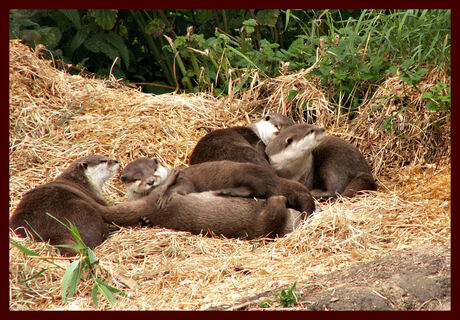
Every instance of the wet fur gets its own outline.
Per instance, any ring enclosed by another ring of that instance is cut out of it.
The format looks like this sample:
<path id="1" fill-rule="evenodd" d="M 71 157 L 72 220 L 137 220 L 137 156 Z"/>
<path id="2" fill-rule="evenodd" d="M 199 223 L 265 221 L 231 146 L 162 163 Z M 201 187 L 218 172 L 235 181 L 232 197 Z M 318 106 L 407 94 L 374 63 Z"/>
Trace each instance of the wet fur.
<path id="1" fill-rule="evenodd" d="M 47 212 L 66 224 L 67 219 L 76 225 L 86 245 L 91 248 L 95 247 L 103 242 L 107 235 L 107 226 L 100 215 L 100 208 L 105 207 L 106 203 L 102 198 L 100 190 L 91 183 L 84 174 L 85 164 L 90 165 L 106 158 L 95 155 L 76 160 L 60 175 L 54 181 L 37 187 L 31 190 L 24 195 L 10 219 L 10 226 L 18 236 L 26 237 L 26 228 L 29 234 L 36 240 L 40 240 L 40 237 L 45 241 L 49 241 L 51 245 L 55 245 L 75 243 L 73 236 L 66 228 L 50 217 L 45 214 Z M 67 256 L 76 254 L 74 250 L 66 248 L 59 248 L 61 254 Z M 39 238 L 30 228 L 29 224 L 40 236 Z M 111 165 L 114 160 L 108 160 Z"/>

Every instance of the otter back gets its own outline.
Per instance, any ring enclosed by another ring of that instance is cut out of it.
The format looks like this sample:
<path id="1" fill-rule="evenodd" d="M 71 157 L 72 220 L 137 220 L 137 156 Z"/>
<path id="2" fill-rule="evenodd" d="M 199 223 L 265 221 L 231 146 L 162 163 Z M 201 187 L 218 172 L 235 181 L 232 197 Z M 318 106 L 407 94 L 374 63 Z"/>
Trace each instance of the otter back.
<path id="1" fill-rule="evenodd" d="M 159 203 L 160 207 L 165 207 L 170 198 L 174 193 L 187 194 L 194 192 L 200 192 L 212 190 L 217 190 L 221 194 L 246 197 L 251 196 L 262 198 L 267 198 L 274 195 L 280 195 L 285 196 L 289 207 L 310 215 L 315 209 L 314 201 L 309 191 L 305 186 L 298 182 L 280 177 L 271 169 L 250 163 L 242 163 L 225 160 L 222 161 L 216 161 L 200 163 L 183 169 L 180 173 L 175 184 L 171 185 L 160 197 Z"/>
<path id="2" fill-rule="evenodd" d="M 274 113 L 265 116 L 257 121 L 252 123 L 246 127 L 241 126 L 215 130 L 207 134 L 199 140 L 192 153 L 190 159 L 190 164 L 196 164 L 209 161 L 229 160 L 239 162 L 248 162 L 271 168 L 265 153 L 265 144 L 273 138 L 278 133 L 280 129 L 293 124 L 292 120 L 278 113 Z"/>

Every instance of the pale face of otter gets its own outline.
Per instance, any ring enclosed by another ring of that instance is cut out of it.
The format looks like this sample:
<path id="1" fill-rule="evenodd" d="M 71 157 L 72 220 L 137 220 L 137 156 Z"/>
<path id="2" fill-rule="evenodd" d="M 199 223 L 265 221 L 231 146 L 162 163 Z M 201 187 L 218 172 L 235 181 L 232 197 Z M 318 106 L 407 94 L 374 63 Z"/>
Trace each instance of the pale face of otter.
<path id="1" fill-rule="evenodd" d="M 126 166 L 123 171 L 121 177 L 122 182 L 124 183 L 127 191 L 127 196 L 130 201 L 139 199 L 147 195 L 156 187 L 166 179 L 169 173 L 168 169 L 160 164 L 157 159 L 139 158 Z"/>
<path id="2" fill-rule="evenodd" d="M 308 169 L 312 164 L 311 152 L 318 146 L 325 136 L 325 129 L 314 125 L 306 124 L 298 124 L 283 129 L 267 146 L 265 151 L 273 167 L 278 174 L 283 177 L 296 180 L 300 178 L 299 174 L 309 171 Z"/>
<path id="3" fill-rule="evenodd" d="M 251 126 L 254 131 L 266 146 L 273 138 L 277 136 L 280 130 L 286 127 L 290 126 L 294 124 L 292 120 L 278 113 L 271 113 L 273 114 L 268 114 L 261 119 L 251 124 Z"/>
<path id="4" fill-rule="evenodd" d="M 119 168 L 119 164 L 117 160 L 104 157 L 102 156 L 94 155 L 83 160 L 80 164 L 84 170 L 84 173 L 88 179 L 91 184 L 95 186 L 97 190 L 101 190 L 105 182 L 110 178 L 117 172 Z"/>

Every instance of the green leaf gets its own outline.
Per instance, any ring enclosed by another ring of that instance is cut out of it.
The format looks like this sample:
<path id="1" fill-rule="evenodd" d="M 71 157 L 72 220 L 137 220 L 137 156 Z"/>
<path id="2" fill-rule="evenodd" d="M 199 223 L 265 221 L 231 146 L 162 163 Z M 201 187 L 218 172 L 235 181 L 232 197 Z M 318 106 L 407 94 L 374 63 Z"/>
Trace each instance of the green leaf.
<path id="1" fill-rule="evenodd" d="M 163 32 L 165 27 L 165 23 L 161 20 L 159 19 L 153 19 L 149 21 L 145 27 L 145 33 L 150 35 L 155 38 L 157 38 L 161 36 Z"/>
<path id="2" fill-rule="evenodd" d="M 112 29 L 115 24 L 117 17 L 118 10 L 116 9 L 91 9 L 93 10 L 89 10 L 92 14 L 94 17 L 97 24 L 101 27 L 106 30 L 108 30 Z"/>
<path id="3" fill-rule="evenodd" d="M 266 25 L 272 27 L 274 27 L 277 21 L 280 11 L 277 9 L 271 9 L 267 10 L 261 10 L 257 11 L 256 16 L 257 23 L 260 25 Z"/>
<path id="4" fill-rule="evenodd" d="M 386 72 L 387 73 L 396 74 L 398 69 L 397 68 L 396 66 L 392 66 L 388 68 Z"/>
<path id="5" fill-rule="evenodd" d="M 113 61 L 119 54 L 117 50 L 109 43 L 108 43 L 106 38 L 105 37 L 103 32 L 100 32 L 95 34 L 86 41 L 85 41 L 84 45 L 89 51 L 94 52 L 104 53 L 109 59 Z"/>
<path id="6" fill-rule="evenodd" d="M 426 104 L 426 108 L 431 111 L 439 111 L 440 107 L 439 109 L 439 104 L 433 101 L 430 101 Z"/>
<path id="7" fill-rule="evenodd" d="M 55 245 L 55 247 L 64 248 L 69 248 L 74 249 L 79 251 L 85 249 L 86 247 L 76 243 L 71 243 L 69 244 Z"/>
<path id="8" fill-rule="evenodd" d="M 77 49 L 83 44 L 87 37 L 89 33 L 88 29 L 86 27 L 82 29 L 77 31 L 72 38 L 69 45 L 69 55 L 73 55 L 75 50 Z"/>
<path id="9" fill-rule="evenodd" d="M 43 268 L 42 270 L 23 280 L 20 280 L 19 283 L 25 283 L 37 277 L 43 273 L 45 271 L 49 269 L 47 268 Z"/>
<path id="10" fill-rule="evenodd" d="M 40 256 L 40 254 L 30 249 L 29 249 L 22 245 L 18 243 L 13 240 L 10 239 L 9 242 L 13 245 L 17 247 L 19 249 L 24 253 L 28 255 L 36 256 Z"/>
<path id="11" fill-rule="evenodd" d="M 254 32 L 255 30 L 255 28 L 253 28 L 257 25 L 257 21 L 254 19 L 250 19 L 243 21 L 243 23 L 242 23 L 247 34 L 250 34 Z"/>
<path id="12" fill-rule="evenodd" d="M 54 27 L 42 27 L 38 30 L 39 36 L 39 42 L 44 44 L 49 47 L 53 48 L 57 45 L 60 40 L 62 36 L 61 32 L 58 28 Z"/>
<path id="13" fill-rule="evenodd" d="M 86 251 L 87 255 L 87 258 L 90 265 L 94 264 L 94 263 L 98 262 L 98 258 L 95 255 L 93 251 L 89 248 L 88 247 Z"/>
<path id="14" fill-rule="evenodd" d="M 93 303 L 94 303 L 97 308 L 98 306 L 98 299 L 97 294 L 99 285 L 96 283 L 94 283 L 92 290 L 92 294 L 91 292 Z"/>
<path id="15" fill-rule="evenodd" d="M 288 97 L 287 98 L 289 101 L 295 98 L 295 97 L 299 92 L 299 90 L 290 90 L 288 94 Z"/>
<path id="16" fill-rule="evenodd" d="M 433 97 L 433 93 L 431 92 L 425 92 L 420 96 L 423 98 L 427 98 L 429 99 Z"/>
<path id="17" fill-rule="evenodd" d="M 77 9 L 59 9 L 61 10 L 57 10 L 61 13 L 68 19 L 69 19 L 74 26 L 79 32 L 81 28 L 81 22 L 79 14 Z"/>
<path id="18" fill-rule="evenodd" d="M 76 281 L 78 281 L 80 260 L 74 260 L 67 268 L 62 281 L 62 299 L 65 304 L 67 301 L 67 292 L 69 288 L 69 285 L 73 284 L 76 288 Z M 70 291 L 75 293 L 75 288 L 70 288 Z M 74 279 L 75 275 L 76 272 L 77 276 L 77 280 Z M 69 296 L 73 296 L 71 295 L 69 294 Z"/>
<path id="19" fill-rule="evenodd" d="M 109 288 L 104 284 L 102 285 L 99 286 L 99 287 L 102 291 L 103 295 L 108 299 L 110 303 L 114 303 L 116 302 L 116 298 L 115 297 Z"/>
<path id="20" fill-rule="evenodd" d="M 227 46 L 227 48 L 231 51 L 235 53 L 246 60 L 248 62 L 257 69 L 260 70 L 258 66 L 253 62 L 245 55 L 241 53 L 241 52 L 230 46 Z"/>
<path id="21" fill-rule="evenodd" d="M 111 32 L 105 33 L 104 35 L 104 39 L 114 47 L 118 52 L 118 54 L 124 63 L 127 70 L 129 67 L 129 50 L 126 45 L 122 37 L 112 30 Z"/>

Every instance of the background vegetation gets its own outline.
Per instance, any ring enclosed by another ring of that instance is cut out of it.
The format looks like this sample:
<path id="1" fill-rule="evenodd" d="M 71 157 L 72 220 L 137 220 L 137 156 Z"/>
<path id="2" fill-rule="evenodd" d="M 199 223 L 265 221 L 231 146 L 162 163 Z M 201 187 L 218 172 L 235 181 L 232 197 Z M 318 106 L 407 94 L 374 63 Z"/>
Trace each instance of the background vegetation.
<path id="1" fill-rule="evenodd" d="M 450 10 L 89 10 L 10 10 L 10 38 L 20 38 L 32 48 L 40 43 L 47 47 L 55 61 L 63 60 L 70 72 L 90 72 L 107 77 L 111 75 L 143 86 L 144 91 L 158 93 L 179 90 L 187 92 L 208 91 L 215 95 L 227 95 L 230 87 L 234 95 L 250 85 L 255 70 L 260 79 L 277 76 L 282 71 L 294 71 L 312 66 L 319 57 L 317 68 L 307 76 L 319 78 L 332 104 L 351 112 L 391 74 L 397 74 L 408 85 L 416 87 L 421 78 L 430 68 L 437 67 L 450 73 L 451 36 Z M 429 110 L 434 111 L 450 107 L 450 85 L 439 83 L 435 90 L 424 95 Z"/>

